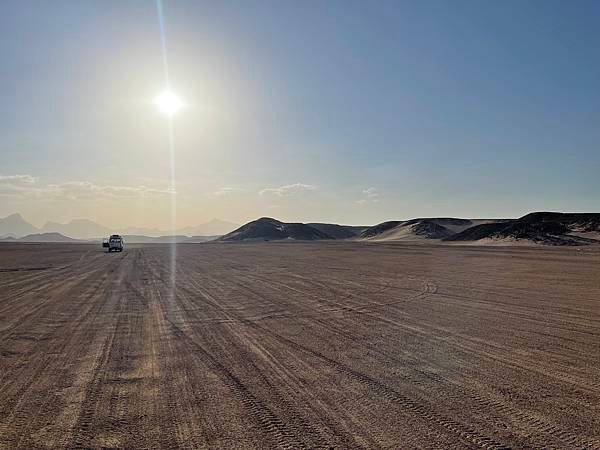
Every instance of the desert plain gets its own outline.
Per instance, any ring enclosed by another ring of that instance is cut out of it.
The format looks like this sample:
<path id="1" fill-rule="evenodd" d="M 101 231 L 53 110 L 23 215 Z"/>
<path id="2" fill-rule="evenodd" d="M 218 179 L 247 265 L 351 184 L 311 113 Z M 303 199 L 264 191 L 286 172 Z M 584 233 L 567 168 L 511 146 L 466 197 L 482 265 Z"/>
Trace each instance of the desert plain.
<path id="1" fill-rule="evenodd" d="M 108 254 L 93 244 L 0 244 L 0 449 L 76 448 L 512 448 L 600 449 L 600 249 L 596 247 L 489 247 L 428 244 L 344 242 L 150 245 L 128 246 L 123 253 Z"/>

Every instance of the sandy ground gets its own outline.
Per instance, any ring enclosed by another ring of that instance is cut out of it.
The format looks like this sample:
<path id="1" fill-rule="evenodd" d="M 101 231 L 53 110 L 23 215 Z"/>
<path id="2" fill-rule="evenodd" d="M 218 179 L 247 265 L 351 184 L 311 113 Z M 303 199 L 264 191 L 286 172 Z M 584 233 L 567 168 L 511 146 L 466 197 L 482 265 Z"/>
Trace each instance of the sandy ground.
<path id="1" fill-rule="evenodd" d="M 600 250 L 589 248 L 487 248 L 394 244 L 336 243 L 178 245 L 176 280 L 172 284 L 170 245 L 130 246 L 124 253 L 107 254 L 92 245 L 0 245 L 0 448 L 395 448 L 600 448 Z"/>

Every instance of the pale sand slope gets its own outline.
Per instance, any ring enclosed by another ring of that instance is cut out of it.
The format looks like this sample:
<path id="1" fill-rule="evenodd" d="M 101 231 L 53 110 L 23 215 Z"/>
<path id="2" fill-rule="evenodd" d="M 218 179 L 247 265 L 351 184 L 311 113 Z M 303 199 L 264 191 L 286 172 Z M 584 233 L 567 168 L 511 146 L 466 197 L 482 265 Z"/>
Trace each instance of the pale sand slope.
<path id="1" fill-rule="evenodd" d="M 419 219 L 402 222 L 395 227 L 373 236 L 359 239 L 372 242 L 402 241 L 411 242 L 440 240 L 448 236 L 461 232 L 470 227 L 483 224 L 496 222 L 496 219 L 466 219 L 464 223 L 457 223 L 455 219 L 435 218 L 431 219 Z M 420 229 L 426 223 L 430 224 L 429 229 Z"/>
<path id="2" fill-rule="evenodd" d="M 592 232 L 594 231 L 588 232 L 583 231 L 580 231 L 576 232 L 572 232 L 567 234 L 567 236 L 571 236 L 583 238 L 588 239 L 592 239 L 600 241 L 600 232 Z"/>

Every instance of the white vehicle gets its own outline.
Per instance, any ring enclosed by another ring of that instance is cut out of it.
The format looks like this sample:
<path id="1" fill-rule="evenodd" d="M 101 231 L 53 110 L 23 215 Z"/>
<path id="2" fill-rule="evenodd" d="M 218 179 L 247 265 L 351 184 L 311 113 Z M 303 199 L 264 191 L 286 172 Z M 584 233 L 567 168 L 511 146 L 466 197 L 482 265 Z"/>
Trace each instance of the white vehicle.
<path id="1" fill-rule="evenodd" d="M 124 243 L 123 238 L 119 235 L 111 235 L 110 238 L 106 239 L 103 240 L 103 247 L 108 249 L 108 252 L 114 252 L 112 251 L 122 252 L 124 247 Z"/>

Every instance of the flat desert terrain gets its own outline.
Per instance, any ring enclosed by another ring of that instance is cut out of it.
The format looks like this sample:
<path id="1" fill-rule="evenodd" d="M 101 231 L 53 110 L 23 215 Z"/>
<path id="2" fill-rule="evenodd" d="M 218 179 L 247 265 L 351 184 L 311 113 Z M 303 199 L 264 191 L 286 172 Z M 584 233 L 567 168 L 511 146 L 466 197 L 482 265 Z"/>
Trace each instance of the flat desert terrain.
<path id="1" fill-rule="evenodd" d="M 176 275 L 173 279 L 170 245 L 129 246 L 123 253 L 106 254 L 97 245 L 0 244 L 0 448 L 416 448 L 600 448 L 600 252 L 597 248 L 485 247 L 345 242 L 311 243 L 209 244 L 176 246 Z"/>

